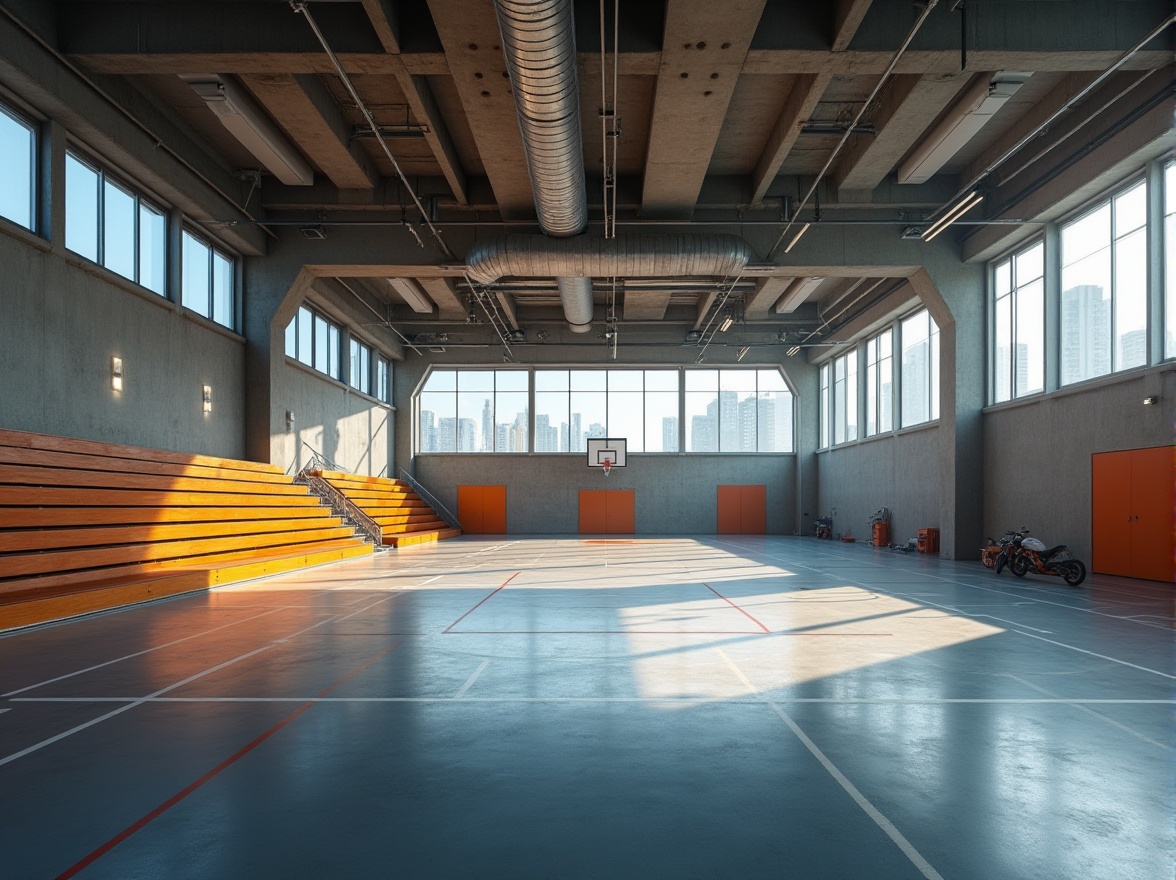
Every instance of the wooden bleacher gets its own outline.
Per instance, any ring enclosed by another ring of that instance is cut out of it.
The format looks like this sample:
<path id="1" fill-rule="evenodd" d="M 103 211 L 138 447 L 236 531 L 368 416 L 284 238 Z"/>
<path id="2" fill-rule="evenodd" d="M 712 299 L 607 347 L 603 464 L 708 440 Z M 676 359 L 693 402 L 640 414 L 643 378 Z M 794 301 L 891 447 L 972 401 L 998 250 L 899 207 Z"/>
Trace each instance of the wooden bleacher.
<path id="1" fill-rule="evenodd" d="M 367 554 L 374 551 L 303 486 L 297 485 L 276 466 L 0 429 L 0 629 L 28 625 Z"/>
<path id="2" fill-rule="evenodd" d="M 384 544 L 399 548 L 422 544 L 460 535 L 462 530 L 452 527 L 443 519 L 406 482 L 380 477 L 369 477 L 334 471 L 316 470 L 311 472 L 325 481 L 342 494 L 364 513 L 380 525 Z"/>

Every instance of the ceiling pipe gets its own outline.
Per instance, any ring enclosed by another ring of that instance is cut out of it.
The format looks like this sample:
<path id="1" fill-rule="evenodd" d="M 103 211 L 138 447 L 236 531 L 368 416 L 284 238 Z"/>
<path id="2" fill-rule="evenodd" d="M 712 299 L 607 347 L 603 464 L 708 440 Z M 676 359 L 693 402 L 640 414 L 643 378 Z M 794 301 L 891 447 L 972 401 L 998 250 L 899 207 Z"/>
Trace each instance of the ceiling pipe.
<path id="1" fill-rule="evenodd" d="M 540 228 L 547 236 L 568 237 L 579 235 L 587 228 L 588 214 L 576 66 L 576 52 L 571 0 L 495 0 L 495 10 L 500 30 L 503 52 L 510 78 Z M 557 276 L 557 285 L 570 328 L 575 332 L 587 332 L 591 326 L 593 307 L 591 277 L 562 276 Z"/>

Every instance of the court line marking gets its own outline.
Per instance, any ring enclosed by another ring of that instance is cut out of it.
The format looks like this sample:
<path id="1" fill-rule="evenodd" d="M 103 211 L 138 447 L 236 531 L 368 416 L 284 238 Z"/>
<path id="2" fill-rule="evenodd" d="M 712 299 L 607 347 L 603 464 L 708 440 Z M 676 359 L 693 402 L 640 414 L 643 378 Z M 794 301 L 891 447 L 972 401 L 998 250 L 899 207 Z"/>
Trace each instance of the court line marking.
<path id="1" fill-rule="evenodd" d="M 279 608 L 271 610 L 202 632 L 188 636 L 151 648 L 117 658 L 21 688 L 1 694 L 0 698 L 10 697 L 50 684 L 105 667 L 120 662 L 140 656 L 221 630 L 260 618 L 285 609 Z"/>
<path id="2" fill-rule="evenodd" d="M 201 787 L 313 707 L 315 702 L 306 702 L 305 704 L 274 725 L 190 784 L 58 875 L 58 880 L 65 880 L 74 876 Z M 319 696 L 325 695 L 366 669 L 396 648 L 398 643 L 394 643 L 322 691 Z"/>
<path id="3" fill-rule="evenodd" d="M 760 621 L 737 604 L 720 593 L 707 583 L 703 583 L 704 588 L 705 587 L 721 599 L 741 613 L 762 629 L 764 633 L 771 633 L 771 630 Z"/>
<path id="4" fill-rule="evenodd" d="M 1027 705 L 1151 705 L 1176 706 L 1176 699 L 1124 698 L 827 698 L 774 697 L 774 701 L 785 704 L 874 705 L 954 705 L 958 704 Z M 373 703 L 386 702 L 441 703 L 453 701 L 453 697 L 391 697 L 383 696 L 318 698 L 303 696 L 275 697 L 224 696 L 156 697 L 112 696 L 79 696 L 75 697 L 12 697 L 12 703 L 88 703 L 121 702 L 178 703 L 252 703 L 312 701 L 346 703 Z M 464 697 L 462 702 L 507 703 L 682 703 L 703 705 L 718 703 L 761 705 L 766 701 L 761 697 L 753 699 L 712 697 L 512 697 Z"/>
<path id="5" fill-rule="evenodd" d="M 1015 629 L 1009 631 L 1016 632 L 1022 635 L 1085 654 L 1169 679 L 1176 680 L 1176 676 L 1146 667 L 1074 646 Z"/>
<path id="6" fill-rule="evenodd" d="M 1150 738 L 1115 720 L 1086 706 L 1075 703 L 1069 703 L 1069 705 L 1145 742 L 1166 751 L 1172 751 L 1174 747 Z M 1013 674 L 1007 674 L 1009 678 L 1029 688 L 1052 697 L 1058 696 L 1047 689 Z"/>
<path id="7" fill-rule="evenodd" d="M 0 714 L 11 711 L 11 707 L 7 708 L 0 709 Z"/>
<path id="8" fill-rule="evenodd" d="M 516 577 L 523 573 L 521 571 L 516 571 L 495 589 L 443 630 L 441 634 L 448 634 L 454 627 L 480 607 L 496 594 L 502 590 Z"/>
<path id="9" fill-rule="evenodd" d="M 469 677 L 459 690 L 455 693 L 451 699 L 456 700 L 461 700 L 474 684 L 483 671 L 489 666 L 491 661 L 486 658 Z"/>

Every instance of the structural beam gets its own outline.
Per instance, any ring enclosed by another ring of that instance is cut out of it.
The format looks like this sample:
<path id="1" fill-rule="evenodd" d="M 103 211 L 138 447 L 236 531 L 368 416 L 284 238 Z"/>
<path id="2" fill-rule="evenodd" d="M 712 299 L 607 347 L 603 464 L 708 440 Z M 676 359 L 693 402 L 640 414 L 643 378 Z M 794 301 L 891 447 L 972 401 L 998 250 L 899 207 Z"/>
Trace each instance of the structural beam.
<path id="1" fill-rule="evenodd" d="M 752 181 L 753 194 L 752 205 L 761 204 L 769 188 L 774 181 L 783 163 L 799 137 L 803 123 L 810 118 L 833 77 L 832 72 L 798 76 L 775 124 L 756 166 Z"/>
<path id="2" fill-rule="evenodd" d="M 855 35 L 871 5 L 872 0 L 837 0 L 834 25 L 834 35 L 831 48 L 835 52 L 842 52 L 846 50 Z"/>
<path id="3" fill-rule="evenodd" d="M 744 308 L 745 318 L 749 320 L 769 317 L 773 312 L 773 307 L 794 279 L 792 276 L 771 276 L 757 280 L 754 292 L 748 296 Z"/>
<path id="4" fill-rule="evenodd" d="M 672 295 L 670 291 L 648 291 L 626 290 L 624 294 L 622 320 L 627 321 L 659 321 L 664 318 Z"/>
<path id="5" fill-rule="evenodd" d="M 439 317 L 443 319 L 460 319 L 466 316 L 465 308 L 461 300 L 457 295 L 455 282 L 452 278 L 438 277 L 423 277 L 416 279 L 420 286 L 438 306 Z"/>

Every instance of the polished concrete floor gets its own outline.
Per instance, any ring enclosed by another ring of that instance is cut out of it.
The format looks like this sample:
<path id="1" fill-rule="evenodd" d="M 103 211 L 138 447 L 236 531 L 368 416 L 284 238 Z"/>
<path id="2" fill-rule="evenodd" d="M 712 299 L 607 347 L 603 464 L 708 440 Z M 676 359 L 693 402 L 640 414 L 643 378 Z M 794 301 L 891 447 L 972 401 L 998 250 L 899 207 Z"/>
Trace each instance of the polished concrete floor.
<path id="1" fill-rule="evenodd" d="M 1055 579 L 997 577 L 979 565 L 809 539 L 720 537 L 591 541 L 570 538 L 457 540 L 0 636 L 0 877 L 150 878 L 872 878 L 1155 880 L 1173 877 L 1173 586 L 1097 577 L 1076 590 Z"/>

